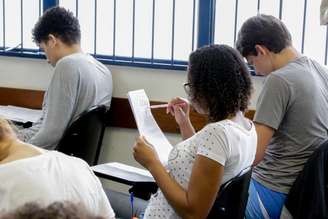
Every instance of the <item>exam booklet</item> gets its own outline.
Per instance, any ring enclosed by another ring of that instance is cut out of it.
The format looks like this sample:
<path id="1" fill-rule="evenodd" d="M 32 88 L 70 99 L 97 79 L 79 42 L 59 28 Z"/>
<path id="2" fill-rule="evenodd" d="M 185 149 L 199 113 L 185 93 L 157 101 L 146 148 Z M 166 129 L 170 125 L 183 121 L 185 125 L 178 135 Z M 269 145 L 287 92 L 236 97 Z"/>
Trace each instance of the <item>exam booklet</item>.
<path id="1" fill-rule="evenodd" d="M 151 112 L 149 100 L 144 90 L 137 90 L 128 92 L 127 96 L 138 128 L 139 134 L 144 136 L 147 141 L 152 145 L 157 153 L 160 160 L 165 166 L 168 161 L 168 157 L 171 150 L 172 146 L 159 127 L 154 118 Z"/>

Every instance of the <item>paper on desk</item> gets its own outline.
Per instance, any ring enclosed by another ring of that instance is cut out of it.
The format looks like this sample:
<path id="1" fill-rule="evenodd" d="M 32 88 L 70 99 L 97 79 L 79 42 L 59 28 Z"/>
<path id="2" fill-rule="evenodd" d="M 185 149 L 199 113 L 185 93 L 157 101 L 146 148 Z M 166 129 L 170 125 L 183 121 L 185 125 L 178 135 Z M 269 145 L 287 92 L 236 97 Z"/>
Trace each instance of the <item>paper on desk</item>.
<path id="1" fill-rule="evenodd" d="M 24 122 L 22 123 L 29 122 L 29 121 L 34 123 L 35 122 L 40 118 L 42 114 L 42 110 L 36 110 L 20 107 L 18 107 L 9 105 L 7 106 L 0 106 L 0 115 L 9 120 L 15 121 L 18 122 Z"/>
<path id="2" fill-rule="evenodd" d="M 128 92 L 128 97 L 129 101 L 140 135 L 143 135 L 148 142 L 152 145 L 157 153 L 159 158 L 161 162 L 165 165 L 167 164 L 169 154 L 172 148 L 172 146 L 167 139 L 159 127 L 154 118 L 151 112 L 149 100 L 144 90 L 137 90 Z"/>
<path id="3" fill-rule="evenodd" d="M 104 164 L 110 166 L 114 168 L 119 169 L 123 171 L 129 172 L 131 173 L 135 173 L 140 175 L 145 176 L 152 178 L 153 178 L 149 171 L 139 168 L 123 164 L 124 163 L 113 162 L 111 163 Z"/>

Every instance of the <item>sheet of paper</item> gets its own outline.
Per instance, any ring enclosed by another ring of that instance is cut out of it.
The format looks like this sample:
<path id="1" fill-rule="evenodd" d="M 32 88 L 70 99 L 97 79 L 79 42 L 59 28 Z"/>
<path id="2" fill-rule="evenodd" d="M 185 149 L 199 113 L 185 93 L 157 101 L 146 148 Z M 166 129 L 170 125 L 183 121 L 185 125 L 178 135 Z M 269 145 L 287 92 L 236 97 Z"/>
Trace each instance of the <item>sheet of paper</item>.
<path id="1" fill-rule="evenodd" d="M 119 169 L 123 171 L 130 172 L 130 173 L 134 173 L 149 177 L 153 178 L 149 171 L 139 168 L 123 164 L 124 163 L 112 162 L 110 163 L 104 164 L 118 169 Z"/>
<path id="2" fill-rule="evenodd" d="M 140 135 L 143 135 L 149 143 L 153 146 L 159 157 L 159 158 L 164 165 L 166 165 L 168 160 L 168 156 L 172 148 L 172 146 L 167 139 L 159 127 L 154 118 L 151 112 L 149 100 L 144 90 L 136 90 L 128 92 L 128 97 L 135 119 Z"/>
<path id="3" fill-rule="evenodd" d="M 35 122 L 40 118 L 42 114 L 42 110 L 36 110 L 20 107 L 13 106 L 9 105 L 10 106 L 0 106 L 0 116 L 1 116 L 9 120 L 15 121 L 18 122 L 24 122 L 22 123 L 29 122 L 29 121 L 34 123 Z"/>

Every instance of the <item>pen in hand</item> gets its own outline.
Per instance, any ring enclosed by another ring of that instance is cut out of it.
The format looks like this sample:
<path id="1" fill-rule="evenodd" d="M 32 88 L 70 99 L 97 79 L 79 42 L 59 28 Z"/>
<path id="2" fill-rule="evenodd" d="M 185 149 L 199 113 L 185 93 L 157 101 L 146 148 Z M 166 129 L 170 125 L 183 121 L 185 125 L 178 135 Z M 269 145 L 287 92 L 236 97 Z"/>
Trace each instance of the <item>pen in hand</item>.
<path id="1" fill-rule="evenodd" d="M 156 105 L 151 105 L 150 108 L 153 109 L 166 108 L 170 105 L 168 104 L 158 104 Z M 184 103 L 178 103 L 180 104 L 175 104 L 175 105 L 179 106 L 183 106 L 186 104 Z"/>

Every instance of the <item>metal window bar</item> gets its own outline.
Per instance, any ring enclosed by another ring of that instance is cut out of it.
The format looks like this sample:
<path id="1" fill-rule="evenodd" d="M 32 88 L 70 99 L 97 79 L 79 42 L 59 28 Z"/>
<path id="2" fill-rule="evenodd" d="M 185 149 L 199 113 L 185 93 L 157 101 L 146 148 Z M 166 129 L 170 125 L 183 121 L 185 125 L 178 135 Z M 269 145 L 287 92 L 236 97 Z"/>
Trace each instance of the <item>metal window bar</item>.
<path id="1" fill-rule="evenodd" d="M 260 4 L 261 4 L 260 0 L 258 0 L 257 3 L 257 14 L 261 13 L 260 12 Z"/>
<path id="2" fill-rule="evenodd" d="M 155 0 L 153 0 L 152 17 L 152 35 L 151 50 L 151 62 L 153 65 L 154 61 L 154 39 L 155 35 L 154 37 L 155 27 L 155 2 L 156 4 Z"/>
<path id="3" fill-rule="evenodd" d="M 279 7 L 279 19 L 282 19 L 282 14 L 283 4 L 283 0 L 280 0 Z"/>
<path id="4" fill-rule="evenodd" d="M 5 19 L 6 16 L 4 15 L 6 15 L 5 10 L 5 0 L 3 0 L 3 47 L 5 50 L 6 46 L 6 37 L 5 32 L 6 28 L 5 23 L 6 20 Z"/>
<path id="5" fill-rule="evenodd" d="M 94 3 L 95 4 L 94 7 L 94 14 L 95 12 L 94 19 L 94 55 L 98 54 L 97 53 L 97 0 L 95 0 Z"/>
<path id="6" fill-rule="evenodd" d="M 21 5 L 20 9 L 21 15 L 20 23 L 21 21 L 21 30 L 20 28 L 21 33 L 20 34 L 21 41 L 20 45 L 21 49 L 22 52 L 24 47 L 23 46 L 23 0 L 20 1 L 20 7 Z"/>
<path id="7" fill-rule="evenodd" d="M 235 13 L 234 28 L 234 45 L 236 42 L 237 29 L 238 15 L 238 2 L 240 1 L 236 0 L 235 3 Z"/>
<path id="8" fill-rule="evenodd" d="M 210 29 L 211 27 L 210 33 L 211 31 L 210 37 L 210 41 L 212 45 L 214 42 L 215 27 L 215 23 L 216 9 L 216 0 L 212 0 L 211 3 L 210 14 L 211 18 Z"/>
<path id="9" fill-rule="evenodd" d="M 43 0 L 43 12 L 52 7 L 59 5 L 59 0 Z"/>
<path id="10" fill-rule="evenodd" d="M 193 15 L 192 20 L 192 45 L 191 49 L 193 52 L 194 48 L 195 40 L 194 42 L 195 34 L 195 16 L 196 0 L 193 0 L 193 10 L 192 15 L 193 13 L 192 17 Z"/>
<path id="11" fill-rule="evenodd" d="M 307 0 L 304 0 L 304 8 L 303 19 L 303 23 L 302 38 L 301 49 L 301 53 L 305 52 L 304 51 L 305 34 L 306 24 L 307 7 Z"/>
<path id="12" fill-rule="evenodd" d="M 43 0 L 39 0 L 39 18 L 41 15 L 41 1 Z"/>
<path id="13" fill-rule="evenodd" d="M 136 4 L 135 0 L 133 0 L 133 7 L 132 22 L 132 26 L 133 24 L 132 29 L 132 62 L 136 61 L 135 60 L 135 18 L 136 8 Z"/>
<path id="14" fill-rule="evenodd" d="M 42 11 L 42 0 L 39 0 L 39 7 L 38 11 L 39 17 L 41 17 Z M 40 47 L 37 51 L 39 54 L 43 53 L 43 52 Z"/>
<path id="15" fill-rule="evenodd" d="M 115 52 L 116 48 L 115 46 L 116 44 L 116 5 L 117 7 L 116 2 L 116 0 L 114 0 L 114 6 L 113 21 L 113 58 L 115 61 L 116 57 L 116 50 Z"/>
<path id="16" fill-rule="evenodd" d="M 214 29 L 214 19 L 213 15 L 215 6 L 214 8 L 213 6 L 214 0 L 201 0 L 200 2 L 199 0 L 198 17 L 198 30 L 197 47 L 201 47 L 205 45 L 211 44 L 213 43 Z"/>
<path id="17" fill-rule="evenodd" d="M 79 4 L 79 0 L 76 0 L 75 5 L 76 11 L 76 15 L 77 19 L 78 17 L 79 13 L 78 15 Z"/>
<path id="18" fill-rule="evenodd" d="M 175 0 L 172 0 L 172 29 L 171 44 L 171 65 L 175 64 L 174 63 L 174 47 L 175 31 L 175 2 L 176 4 Z"/>

